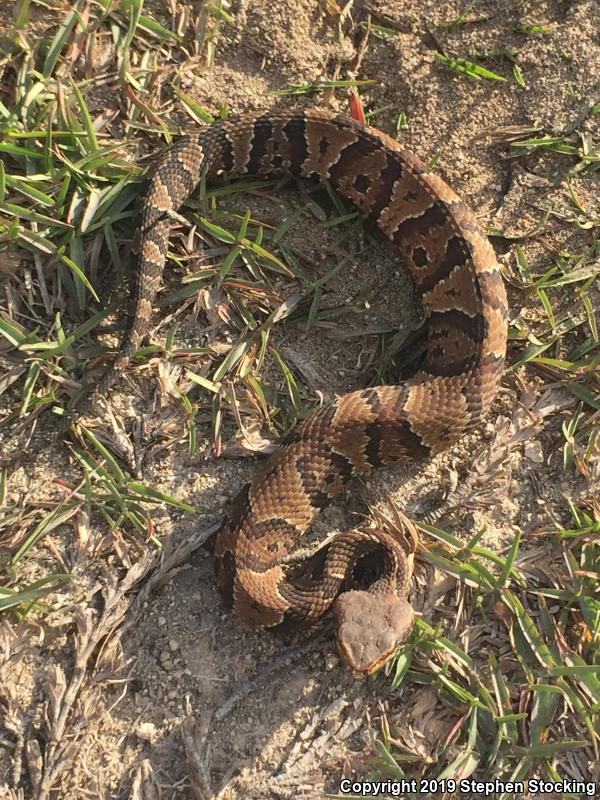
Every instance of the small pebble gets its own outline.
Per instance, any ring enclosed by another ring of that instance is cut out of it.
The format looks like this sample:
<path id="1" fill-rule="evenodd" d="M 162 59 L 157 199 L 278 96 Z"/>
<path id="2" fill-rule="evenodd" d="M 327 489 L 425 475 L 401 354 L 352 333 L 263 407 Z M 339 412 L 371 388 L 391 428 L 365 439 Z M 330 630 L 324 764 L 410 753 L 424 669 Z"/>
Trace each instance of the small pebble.
<path id="1" fill-rule="evenodd" d="M 154 723 L 148 722 L 142 722 L 138 727 L 136 731 L 137 736 L 141 739 L 147 741 L 151 741 L 155 738 L 156 734 L 156 727 Z"/>
<path id="2" fill-rule="evenodd" d="M 535 463 L 539 463 L 540 464 L 544 462 L 544 457 L 542 447 L 540 442 L 536 440 L 525 442 L 524 449 L 524 454 L 526 458 Z"/>
<path id="3" fill-rule="evenodd" d="M 338 657 L 332 654 L 326 656 L 325 667 L 327 671 L 332 671 L 338 667 L 340 662 Z"/>
<path id="4" fill-rule="evenodd" d="M 179 649 L 179 645 L 177 641 L 173 639 L 169 639 L 169 647 L 172 652 L 174 652 L 178 650 Z"/>
<path id="5" fill-rule="evenodd" d="M 163 626 L 166 625 L 167 620 L 166 619 L 164 616 L 159 616 L 157 621 L 159 626 Z"/>

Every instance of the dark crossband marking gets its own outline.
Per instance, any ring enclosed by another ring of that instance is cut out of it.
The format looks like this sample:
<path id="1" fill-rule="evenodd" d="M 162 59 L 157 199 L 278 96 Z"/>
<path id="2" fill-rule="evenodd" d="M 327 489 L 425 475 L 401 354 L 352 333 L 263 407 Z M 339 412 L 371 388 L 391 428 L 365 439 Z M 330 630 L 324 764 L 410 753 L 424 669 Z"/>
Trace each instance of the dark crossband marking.
<path id="1" fill-rule="evenodd" d="M 285 123 L 282 129 L 290 145 L 290 170 L 294 175 L 299 176 L 302 172 L 302 168 L 308 156 L 308 145 L 306 137 L 306 123 L 304 117 L 295 117 Z"/>
<path id="2" fill-rule="evenodd" d="M 268 164 L 266 158 L 273 143 L 273 125 L 269 118 L 258 118 L 254 127 L 254 134 L 251 140 L 250 151 L 248 161 L 246 165 L 246 171 L 250 174 L 259 174 L 268 170 Z"/>

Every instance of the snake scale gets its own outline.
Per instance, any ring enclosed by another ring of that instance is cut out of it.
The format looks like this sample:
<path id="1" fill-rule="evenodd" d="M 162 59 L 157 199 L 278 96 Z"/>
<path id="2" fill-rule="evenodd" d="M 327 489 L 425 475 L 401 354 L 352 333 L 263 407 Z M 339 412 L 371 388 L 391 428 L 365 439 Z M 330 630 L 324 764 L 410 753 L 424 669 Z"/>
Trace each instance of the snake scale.
<path id="1" fill-rule="evenodd" d="M 292 433 L 257 472 L 251 484 L 236 498 L 228 520 L 217 534 L 214 551 L 217 584 L 224 599 L 246 623 L 256 627 L 283 628 L 293 623 L 312 623 L 333 606 L 339 650 L 344 660 L 356 671 L 370 673 L 382 664 L 411 630 L 414 612 L 406 600 L 409 571 L 406 554 L 395 537 L 385 531 L 350 531 L 339 535 L 300 568 L 288 565 L 290 554 L 314 519 L 352 476 L 368 473 L 379 466 L 429 457 L 448 447 L 479 422 L 497 390 L 504 363 L 507 334 L 507 296 L 492 247 L 465 203 L 415 156 L 387 135 L 350 119 L 315 110 L 298 113 L 274 112 L 220 121 L 177 141 L 162 157 L 151 176 L 141 204 L 140 225 L 136 235 L 137 268 L 127 332 L 102 389 L 126 368 L 145 336 L 165 264 L 171 218 L 197 186 L 204 171 L 209 182 L 222 173 L 326 179 L 372 221 L 393 244 L 417 286 L 428 321 L 428 346 L 422 366 L 412 378 L 398 385 L 382 385 L 348 393 L 323 406 Z M 376 550 L 384 565 L 369 587 L 354 588 L 353 577 L 360 559 Z"/>

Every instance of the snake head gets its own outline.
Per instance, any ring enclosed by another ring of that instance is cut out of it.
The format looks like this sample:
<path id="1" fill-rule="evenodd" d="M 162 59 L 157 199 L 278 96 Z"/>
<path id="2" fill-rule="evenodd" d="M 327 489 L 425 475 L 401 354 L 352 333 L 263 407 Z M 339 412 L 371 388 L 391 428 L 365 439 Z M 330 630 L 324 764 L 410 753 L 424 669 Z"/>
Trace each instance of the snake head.
<path id="1" fill-rule="evenodd" d="M 411 605 L 405 600 L 394 594 L 375 594 L 364 591 L 353 590 L 341 594 L 334 603 L 333 613 L 337 631 L 336 635 L 339 652 L 343 660 L 356 672 L 370 675 L 379 669 L 396 650 L 408 636 L 413 626 L 415 613 Z"/>

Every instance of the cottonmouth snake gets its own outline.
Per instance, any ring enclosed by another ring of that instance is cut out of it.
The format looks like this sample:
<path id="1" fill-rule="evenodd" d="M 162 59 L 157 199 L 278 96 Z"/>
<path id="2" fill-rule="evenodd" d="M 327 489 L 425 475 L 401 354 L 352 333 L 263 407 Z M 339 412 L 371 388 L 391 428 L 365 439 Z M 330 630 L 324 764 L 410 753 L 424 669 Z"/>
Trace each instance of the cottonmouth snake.
<path id="1" fill-rule="evenodd" d="M 223 173 L 292 176 L 330 180 L 337 191 L 363 211 L 395 246 L 419 290 L 428 320 L 428 347 L 421 369 L 405 383 L 356 390 L 325 405 L 304 422 L 258 470 L 251 485 L 239 494 L 229 518 L 217 535 L 214 551 L 218 586 L 225 600 L 251 626 L 272 628 L 315 621 L 333 605 L 339 650 L 349 665 L 360 672 L 371 672 L 380 666 L 412 627 L 413 611 L 405 599 L 408 571 L 405 552 L 393 536 L 383 531 L 351 531 L 338 536 L 306 566 L 294 569 L 287 565 L 291 551 L 317 515 L 351 477 L 384 465 L 429 457 L 449 446 L 479 422 L 496 392 L 503 368 L 507 333 L 507 298 L 493 249 L 469 209 L 441 179 L 430 172 L 419 159 L 385 134 L 349 119 L 314 110 L 293 114 L 277 111 L 218 122 L 179 140 L 167 150 L 153 173 L 143 198 L 136 246 L 138 265 L 127 332 L 117 358 L 101 384 L 102 392 L 127 365 L 144 338 L 164 268 L 171 217 L 194 190 L 205 170 L 208 181 Z M 367 590 L 351 588 L 357 562 L 375 548 L 383 554 L 383 572 Z"/>

